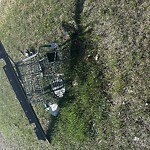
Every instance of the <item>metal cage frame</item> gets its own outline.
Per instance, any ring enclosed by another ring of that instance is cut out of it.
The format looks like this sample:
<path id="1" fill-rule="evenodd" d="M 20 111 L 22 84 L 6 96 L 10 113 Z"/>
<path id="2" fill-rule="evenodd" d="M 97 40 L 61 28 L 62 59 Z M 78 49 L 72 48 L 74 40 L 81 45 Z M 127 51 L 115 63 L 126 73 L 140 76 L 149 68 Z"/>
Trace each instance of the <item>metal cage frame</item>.
<path id="1" fill-rule="evenodd" d="M 54 100 L 58 102 L 58 99 L 62 97 L 65 92 L 64 80 L 64 76 L 62 72 L 60 71 L 62 67 L 62 62 L 63 60 L 60 46 L 56 43 L 52 43 L 49 45 L 43 45 L 39 47 L 38 48 L 37 52 L 19 62 L 16 63 L 16 68 L 18 75 L 29 101 L 29 102 L 33 103 L 34 102 L 41 102 L 46 103 L 51 102 L 52 104 Z M 47 48 L 48 51 L 44 50 Z"/>

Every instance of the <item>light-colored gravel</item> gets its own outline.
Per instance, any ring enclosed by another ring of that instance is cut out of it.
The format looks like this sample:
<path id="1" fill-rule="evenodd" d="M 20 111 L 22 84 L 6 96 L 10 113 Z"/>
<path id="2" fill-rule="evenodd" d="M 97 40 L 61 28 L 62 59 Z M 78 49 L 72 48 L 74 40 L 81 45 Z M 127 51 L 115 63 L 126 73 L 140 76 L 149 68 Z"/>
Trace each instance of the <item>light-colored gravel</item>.
<path id="1" fill-rule="evenodd" d="M 0 132 L 0 150 L 20 150 L 18 149 L 20 148 L 15 145 L 9 143 Z"/>

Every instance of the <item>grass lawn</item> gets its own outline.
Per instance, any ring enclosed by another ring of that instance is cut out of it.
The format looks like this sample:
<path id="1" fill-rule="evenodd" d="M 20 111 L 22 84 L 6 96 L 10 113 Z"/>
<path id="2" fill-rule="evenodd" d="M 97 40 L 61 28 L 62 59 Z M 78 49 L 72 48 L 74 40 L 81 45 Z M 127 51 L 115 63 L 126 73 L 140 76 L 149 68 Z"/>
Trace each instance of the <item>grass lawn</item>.
<path id="1" fill-rule="evenodd" d="M 2 69 L 0 71 L 0 129 L 11 142 L 19 144 L 20 148 L 31 149 L 84 149 L 90 149 L 95 150 L 104 149 L 143 149 L 148 150 L 150 146 L 150 106 L 149 91 L 150 91 L 149 68 L 150 58 L 149 60 L 150 48 L 149 42 L 150 36 L 150 4 L 149 0 L 139 1 L 134 0 L 125 2 L 112 0 L 103 1 L 83 0 L 36 0 L 32 1 L 26 0 L 14 0 L 10 1 L 2 0 L 0 3 L 0 12 L 1 16 L 0 29 L 0 38 L 5 48 L 12 58 L 17 62 L 22 57 L 19 50 L 30 49 L 55 40 L 63 44 L 63 50 L 70 49 L 71 59 L 64 69 L 66 80 L 76 82 L 75 87 L 69 82 L 66 86 L 68 91 L 60 103 L 60 114 L 55 118 L 51 117 L 44 110 L 41 104 L 36 105 L 35 109 L 42 125 L 48 136 L 51 141 L 51 145 L 46 142 L 37 141 L 32 127 L 28 122 L 12 90 Z M 0 66 L 5 65 L 0 60 Z"/>

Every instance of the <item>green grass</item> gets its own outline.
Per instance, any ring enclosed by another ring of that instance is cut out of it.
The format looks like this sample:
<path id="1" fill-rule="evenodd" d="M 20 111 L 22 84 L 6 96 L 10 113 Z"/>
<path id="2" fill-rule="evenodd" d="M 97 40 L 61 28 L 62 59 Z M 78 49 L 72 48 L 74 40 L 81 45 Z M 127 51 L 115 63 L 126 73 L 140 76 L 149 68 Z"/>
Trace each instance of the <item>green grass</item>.
<path id="1" fill-rule="evenodd" d="M 67 84 L 67 93 L 60 103 L 60 112 L 57 118 L 50 117 L 43 109 L 41 105 L 34 107 L 45 130 L 48 128 L 49 123 L 53 122 L 52 129 L 48 129 L 48 134 L 53 144 L 42 143 L 38 143 L 30 125 L 27 120 L 3 72 L 0 72 L 1 79 L 0 82 L 1 87 L 0 102 L 0 128 L 12 142 L 19 142 L 22 146 L 29 145 L 26 149 L 34 146 L 34 149 L 49 147 L 49 149 L 135 149 L 149 149 L 149 126 L 150 122 L 149 103 L 149 60 L 149 34 L 150 24 L 149 19 L 150 9 L 149 1 L 131 1 L 127 2 L 111 1 L 94 2 L 91 0 L 86 0 L 83 4 L 83 11 L 81 2 L 80 4 L 72 0 L 63 1 L 49 0 L 37 1 L 31 2 L 27 0 L 23 1 L 16 0 L 13 5 L 4 5 L 0 9 L 3 15 L 0 25 L 0 37 L 7 51 L 15 61 L 20 60 L 21 56 L 18 51 L 29 48 L 34 47 L 56 40 L 62 43 L 69 41 L 64 45 L 64 49 L 71 49 L 71 61 L 65 68 L 65 73 L 67 81 L 72 81 L 76 80 L 78 84 L 74 86 Z M 63 27 L 66 29 L 69 35 L 63 35 Z M 94 60 L 96 55 L 98 55 L 98 60 Z M 4 7 L 7 12 L 3 11 Z"/>

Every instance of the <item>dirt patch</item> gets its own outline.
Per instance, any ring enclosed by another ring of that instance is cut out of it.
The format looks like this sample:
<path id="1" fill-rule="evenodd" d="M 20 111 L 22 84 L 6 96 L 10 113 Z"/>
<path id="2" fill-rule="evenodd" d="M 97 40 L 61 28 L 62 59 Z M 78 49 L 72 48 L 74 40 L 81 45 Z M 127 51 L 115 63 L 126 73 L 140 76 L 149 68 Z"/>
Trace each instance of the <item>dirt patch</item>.
<path id="1" fill-rule="evenodd" d="M 9 143 L 0 132 L 0 149 L 3 150 L 16 150 L 20 148 L 15 145 Z"/>
<path id="2" fill-rule="evenodd" d="M 1 25 L 5 20 L 5 19 L 7 16 L 11 11 L 14 7 L 16 3 L 16 0 L 6 1 L 8 0 L 0 0 L 0 7 L 1 21 Z"/>

